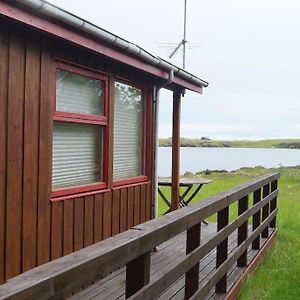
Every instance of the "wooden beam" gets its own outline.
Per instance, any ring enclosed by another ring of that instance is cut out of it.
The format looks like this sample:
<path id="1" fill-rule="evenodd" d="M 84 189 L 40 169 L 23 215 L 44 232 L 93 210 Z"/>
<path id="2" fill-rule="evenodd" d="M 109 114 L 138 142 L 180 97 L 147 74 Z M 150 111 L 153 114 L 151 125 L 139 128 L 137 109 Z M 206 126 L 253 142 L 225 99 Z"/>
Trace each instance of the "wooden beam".
<path id="1" fill-rule="evenodd" d="M 185 278 L 185 299 L 189 299 L 197 290 L 199 286 L 199 262 L 196 264 L 186 273 Z M 186 252 L 186 255 L 190 253 L 194 250 L 199 247 L 200 243 L 201 226 L 201 222 L 200 222 L 187 230 Z"/>
<path id="2" fill-rule="evenodd" d="M 228 237 L 226 237 L 217 247 L 216 265 L 216 269 L 217 269 L 227 260 L 228 254 Z M 229 221 L 229 208 L 228 206 L 218 212 L 217 215 L 217 230 L 219 231 L 221 230 L 228 225 Z M 218 293 L 226 293 L 227 289 L 227 273 L 225 273 L 219 280 L 216 285 L 215 288 L 215 292 Z"/>
<path id="3" fill-rule="evenodd" d="M 258 211 L 258 212 L 253 215 L 252 229 L 253 231 L 260 225 L 261 221 L 261 210 Z M 255 205 L 261 201 L 261 189 L 257 189 L 259 190 L 254 191 L 253 196 L 253 205 Z M 252 245 L 252 249 L 259 250 L 260 248 L 260 236 L 258 236 L 254 241 Z"/>
<path id="4" fill-rule="evenodd" d="M 179 187 L 180 165 L 180 121 L 181 99 L 181 92 L 177 91 L 173 93 L 173 121 L 172 144 L 172 184 L 171 207 L 171 211 L 177 210 L 179 207 Z"/>
<path id="5" fill-rule="evenodd" d="M 126 299 L 127 299 L 134 294 L 144 286 L 149 283 L 150 279 L 150 252 L 147 252 L 147 253 L 140 256 L 129 262 L 126 266 Z"/>
<path id="6" fill-rule="evenodd" d="M 248 235 L 248 218 L 238 229 L 238 245 L 242 244 L 245 239 L 246 241 L 246 239 Z M 238 214 L 240 215 L 244 213 L 244 212 L 248 210 L 248 196 L 241 198 L 238 202 Z M 247 251 L 246 249 L 242 255 L 241 255 L 237 261 L 237 266 L 239 267 L 243 267 L 247 266 Z"/>
<path id="7" fill-rule="evenodd" d="M 270 203 L 270 213 L 276 209 L 277 207 L 277 197 L 273 199 Z M 275 181 L 271 182 L 271 192 L 275 191 L 276 190 L 277 190 L 278 183 L 276 179 Z M 270 228 L 276 228 L 276 216 L 270 223 Z"/>
<path id="8" fill-rule="evenodd" d="M 263 207 L 262 212 L 262 221 L 265 220 L 268 216 L 270 212 L 270 204 L 268 203 Z M 270 191 L 270 182 L 263 187 L 263 198 L 267 197 L 269 195 Z M 269 223 L 263 231 L 262 234 L 262 238 L 268 238 L 269 234 Z"/>

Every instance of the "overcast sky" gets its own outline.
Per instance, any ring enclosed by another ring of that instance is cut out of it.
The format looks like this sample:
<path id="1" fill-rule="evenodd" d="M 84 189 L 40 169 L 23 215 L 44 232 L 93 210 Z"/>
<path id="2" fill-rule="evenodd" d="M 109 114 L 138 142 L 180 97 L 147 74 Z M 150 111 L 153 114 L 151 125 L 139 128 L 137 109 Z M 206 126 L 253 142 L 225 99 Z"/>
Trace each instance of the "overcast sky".
<path id="1" fill-rule="evenodd" d="M 202 96 L 191 92 L 187 93 L 182 102 L 182 136 L 195 138 L 206 136 L 215 139 L 251 139 L 299 137 L 300 125 L 300 84 L 300 2 L 296 0 L 226 0 L 187 0 L 187 52 L 186 69 L 211 84 L 205 89 Z M 111 0 L 107 1 L 91 0 L 78 1 L 70 0 L 49 0 L 54 4 L 90 21 L 95 24 L 137 44 L 154 54 L 166 58 L 183 36 L 183 8 L 184 0 Z M 160 110 L 159 133 L 160 137 L 171 137 L 171 93 L 162 93 Z M 182 65 L 181 52 L 170 61 L 180 66 Z"/>

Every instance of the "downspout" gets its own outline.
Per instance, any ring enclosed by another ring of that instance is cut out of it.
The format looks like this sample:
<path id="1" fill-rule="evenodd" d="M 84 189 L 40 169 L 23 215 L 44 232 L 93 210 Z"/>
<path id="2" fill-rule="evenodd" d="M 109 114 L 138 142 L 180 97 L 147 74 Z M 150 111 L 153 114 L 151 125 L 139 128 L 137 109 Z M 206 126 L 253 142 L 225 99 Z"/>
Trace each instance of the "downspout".
<path id="1" fill-rule="evenodd" d="M 159 143 L 158 136 L 158 123 L 159 107 L 159 103 L 160 87 L 159 87 L 155 85 L 153 88 L 153 93 L 154 97 L 153 102 L 153 110 L 154 114 L 153 127 L 153 150 L 152 163 L 154 171 L 152 174 L 153 178 L 153 188 L 154 202 L 152 208 L 152 216 L 153 218 L 157 218 L 158 214 L 158 173 L 157 169 L 158 167 L 157 156 Z"/>
<path id="2" fill-rule="evenodd" d="M 153 111 L 155 112 L 154 129 L 153 131 L 154 135 L 153 142 L 154 140 L 153 153 L 153 160 L 154 164 L 153 181 L 154 203 L 152 213 L 153 218 L 157 218 L 158 216 L 158 158 L 157 160 L 158 154 L 159 143 L 158 130 L 159 106 L 160 94 L 160 89 L 164 88 L 173 82 L 174 76 L 174 72 L 172 69 L 169 74 L 169 77 L 165 83 L 159 86 L 157 86 L 157 85 L 153 87 L 154 103 Z"/>

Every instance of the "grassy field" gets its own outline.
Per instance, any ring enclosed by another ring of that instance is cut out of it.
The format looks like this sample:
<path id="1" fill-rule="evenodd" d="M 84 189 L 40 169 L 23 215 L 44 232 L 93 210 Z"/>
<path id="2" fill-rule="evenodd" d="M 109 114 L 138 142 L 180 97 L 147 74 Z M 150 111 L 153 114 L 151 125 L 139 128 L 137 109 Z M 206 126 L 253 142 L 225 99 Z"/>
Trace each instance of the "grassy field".
<path id="1" fill-rule="evenodd" d="M 275 139 L 269 140 L 247 141 L 242 140 L 238 141 L 231 141 L 209 140 L 193 139 L 181 138 L 181 146 L 184 147 L 222 147 L 245 148 L 277 148 L 300 149 L 300 139 Z M 170 147 L 172 143 L 171 138 L 166 139 L 159 139 L 159 145 L 163 147 Z"/>
<path id="2" fill-rule="evenodd" d="M 280 194 L 278 200 L 279 214 L 277 219 L 278 229 L 278 238 L 272 250 L 267 256 L 263 263 L 256 271 L 254 275 L 249 277 L 241 292 L 239 299 L 246 300 L 262 299 L 283 300 L 292 300 L 300 299 L 300 166 L 296 167 L 284 167 L 276 169 L 266 169 L 261 167 L 251 168 L 243 168 L 235 172 L 221 173 L 213 173 L 206 175 L 201 173 L 193 175 L 203 178 L 213 179 L 213 182 L 203 187 L 201 191 L 201 197 L 198 201 L 209 196 L 216 194 L 259 176 L 271 172 L 280 172 L 281 176 L 279 183 Z M 166 208 L 160 199 L 159 204 L 159 213 L 162 214 Z M 236 208 L 230 209 L 231 217 L 236 216 Z M 211 222 L 215 219 L 211 217 Z"/>

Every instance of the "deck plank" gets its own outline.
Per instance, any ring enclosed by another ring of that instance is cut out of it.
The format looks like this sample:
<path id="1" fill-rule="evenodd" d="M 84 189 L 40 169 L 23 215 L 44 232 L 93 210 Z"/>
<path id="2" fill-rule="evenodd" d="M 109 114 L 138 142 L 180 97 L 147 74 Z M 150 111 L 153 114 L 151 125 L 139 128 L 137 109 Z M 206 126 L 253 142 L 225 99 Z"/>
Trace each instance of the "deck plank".
<path id="1" fill-rule="evenodd" d="M 186 246 L 186 233 L 184 232 L 156 247 L 159 249 L 151 254 L 151 280 L 155 280 L 161 276 L 165 270 L 175 266 L 180 259 L 185 256 Z M 69 299 L 73 300 L 86 299 L 84 300 L 117 299 L 125 299 L 125 268 L 123 268 L 100 280 L 69 298 Z M 203 282 L 206 276 L 215 269 L 216 263 L 216 250 L 213 250 L 200 261 L 199 276 L 199 283 Z M 184 274 L 157 299 L 184 299 Z M 240 275 L 242 268 L 237 268 L 235 264 L 228 272 L 228 288 L 234 285 L 234 284 Z M 201 242 L 203 242 L 213 234 L 216 232 L 216 224 L 210 224 L 201 228 Z M 229 252 L 233 251 L 237 245 L 237 233 L 236 231 L 229 236 L 229 241 L 228 246 Z M 224 295 L 216 295 L 212 289 L 206 298 L 212 300 L 223 299 Z M 249 247 L 248 252 L 249 264 L 255 256 L 258 250 L 253 250 Z M 262 244 L 265 242 L 263 239 Z"/>

